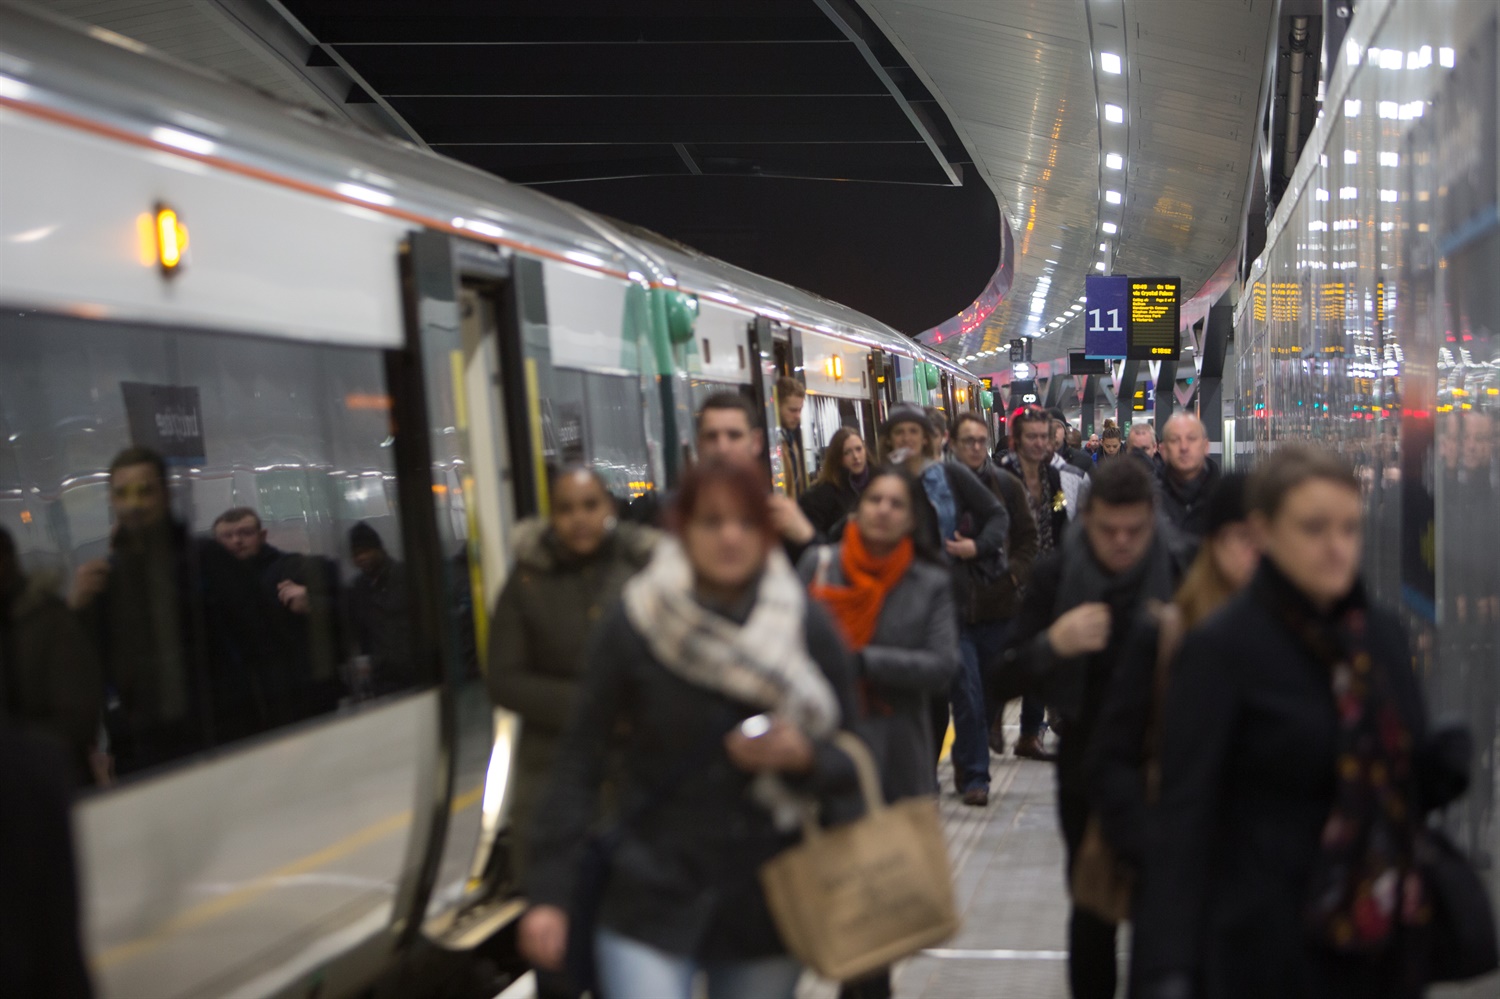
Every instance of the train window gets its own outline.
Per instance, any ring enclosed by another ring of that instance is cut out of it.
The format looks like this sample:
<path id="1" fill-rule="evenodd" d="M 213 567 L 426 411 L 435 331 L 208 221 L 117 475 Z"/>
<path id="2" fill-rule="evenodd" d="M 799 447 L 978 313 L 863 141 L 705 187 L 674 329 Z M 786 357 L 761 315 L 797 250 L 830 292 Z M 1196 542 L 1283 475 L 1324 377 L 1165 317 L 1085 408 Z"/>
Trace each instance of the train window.
<path id="1" fill-rule="evenodd" d="M 559 456 L 564 464 L 589 463 L 599 471 L 618 500 L 625 504 L 653 488 L 649 451 L 642 414 L 643 403 L 640 378 L 630 375 L 620 375 L 555 367 L 553 371 L 553 397 L 550 401 L 550 412 L 560 440 L 577 442 L 573 449 L 564 449 Z"/>
<path id="2" fill-rule="evenodd" d="M 178 331 L 10 310 L 0 321 L 0 581 L 8 713 L 67 742 L 83 781 L 105 782 L 282 726 L 338 711 L 419 682 L 411 657 L 402 537 L 397 515 L 393 432 L 382 351 Z"/>

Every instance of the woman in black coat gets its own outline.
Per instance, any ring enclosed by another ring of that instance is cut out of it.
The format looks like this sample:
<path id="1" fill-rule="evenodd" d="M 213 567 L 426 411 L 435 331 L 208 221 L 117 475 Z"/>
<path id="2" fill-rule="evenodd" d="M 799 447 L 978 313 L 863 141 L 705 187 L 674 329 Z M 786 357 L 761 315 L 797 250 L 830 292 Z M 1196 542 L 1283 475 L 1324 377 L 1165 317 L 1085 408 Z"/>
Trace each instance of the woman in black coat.
<path id="1" fill-rule="evenodd" d="M 810 601 L 778 542 L 762 474 L 748 464 L 707 463 L 689 472 L 675 500 L 676 537 L 660 542 L 649 565 L 626 584 L 619 605 L 604 618 L 593 643 L 574 714 L 564 736 L 549 789 L 532 829 L 531 862 L 523 886 L 533 905 L 519 927 L 519 949 L 534 965 L 555 970 L 564 958 L 575 875 L 596 815 L 607 759 L 616 753 L 621 777 L 619 813 L 626 817 L 599 908 L 595 954 L 601 990 L 605 996 L 691 999 L 695 975 L 703 971 L 714 999 L 791 999 L 801 969 L 777 935 L 757 876 L 761 865 L 797 840 L 806 803 L 835 804 L 856 786 L 853 765 L 830 739 L 856 716 L 851 662 L 827 616 Z"/>
<path id="2" fill-rule="evenodd" d="M 1432 909 L 1414 859 L 1432 776 L 1422 764 L 1427 720 L 1402 629 L 1394 615 L 1368 602 L 1359 581 L 1362 500 L 1352 469 L 1332 454 L 1289 445 L 1272 455 L 1251 478 L 1250 507 L 1266 556 L 1252 585 L 1186 638 L 1166 695 L 1160 801 L 1148 829 L 1135 947 L 1140 995 L 1183 999 L 1419 996 L 1425 986 L 1422 945 Z"/>
<path id="3" fill-rule="evenodd" d="M 862 492 L 871 477 L 870 458 L 866 446 L 858 431 L 849 427 L 844 427 L 836 432 L 823 456 L 817 479 L 799 501 L 802 510 L 822 538 L 837 538 L 837 528 L 855 511 Z"/>

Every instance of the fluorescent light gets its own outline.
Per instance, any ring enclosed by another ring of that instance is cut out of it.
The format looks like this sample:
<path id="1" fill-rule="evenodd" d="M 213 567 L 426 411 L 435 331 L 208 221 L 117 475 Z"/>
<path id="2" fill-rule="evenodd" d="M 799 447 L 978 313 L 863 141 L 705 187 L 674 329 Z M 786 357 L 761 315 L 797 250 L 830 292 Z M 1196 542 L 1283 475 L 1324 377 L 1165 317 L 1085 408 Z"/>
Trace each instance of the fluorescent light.
<path id="1" fill-rule="evenodd" d="M 1111 190 L 1105 191 L 1105 201 L 1110 204 L 1117 205 L 1122 203 L 1122 196 L 1119 191 Z"/>
<path id="2" fill-rule="evenodd" d="M 1114 234 L 1118 232 L 1118 224 L 1111 222 L 1103 222 L 1101 226 L 1102 231 L 1107 234 Z M 1084 299 L 1080 299 L 1082 302 Z"/>
<path id="3" fill-rule="evenodd" d="M 1095 269 L 1101 273 L 1105 272 L 1107 267 L 1106 262 L 1100 261 L 1095 264 Z"/>
<path id="4" fill-rule="evenodd" d="M 1100 66 L 1103 72 L 1116 75 L 1122 73 L 1122 61 L 1119 55 L 1108 52 L 1103 52 L 1100 56 Z"/>
<path id="5" fill-rule="evenodd" d="M 0 75 L 0 96 L 16 100 L 26 100 L 31 88 L 28 84 L 6 75 Z"/>
<path id="6" fill-rule="evenodd" d="M 1377 107 L 1377 112 L 1379 117 L 1383 119 L 1397 119 L 1399 115 L 1399 105 L 1394 101 L 1379 101 Z"/>
<path id="7" fill-rule="evenodd" d="M 1077 300 L 1078 303 L 1086 303 L 1087 299 L 1086 295 L 1080 296 Z"/>
<path id="8" fill-rule="evenodd" d="M 1356 99 L 1346 99 L 1345 104 L 1345 113 L 1346 117 L 1357 117 L 1361 112 L 1362 105 L 1360 100 Z"/>
<path id="9" fill-rule="evenodd" d="M 1399 154 L 1395 152 L 1380 152 L 1379 162 L 1381 166 L 1396 167 L 1399 165 Z"/>
<path id="10" fill-rule="evenodd" d="M 1101 242 L 1099 245 L 1099 251 L 1103 252 L 1107 251 L 1108 247 L 1107 242 Z"/>
<path id="11" fill-rule="evenodd" d="M 1355 40 L 1351 39 L 1346 42 L 1346 61 L 1348 65 L 1355 66 L 1359 65 L 1362 55 L 1359 44 Z"/>
<path id="12" fill-rule="evenodd" d="M 1325 189 L 1319 188 L 1315 190 L 1315 201 L 1328 201 L 1330 197 L 1329 191 Z"/>
<path id="13" fill-rule="evenodd" d="M 390 194 L 359 185 L 347 183 L 336 183 L 335 190 L 339 193 L 355 199 L 378 205 L 387 206 L 394 204 L 395 198 Z"/>
<path id="14" fill-rule="evenodd" d="M 1340 200 L 1350 200 L 1355 199 L 1358 195 L 1357 187 L 1347 186 L 1339 189 L 1339 196 Z"/>
<path id="15" fill-rule="evenodd" d="M 1344 163 L 1350 165 L 1358 163 L 1358 151 L 1351 149 L 1344 149 Z"/>
<path id="16" fill-rule="evenodd" d="M 157 142 L 190 152 L 205 155 L 213 153 L 217 144 L 206 138 L 168 127 L 156 127 L 151 130 L 151 138 Z"/>
<path id="17" fill-rule="evenodd" d="M 1124 119 L 1124 112 L 1121 106 L 1113 104 L 1106 104 L 1104 108 L 1104 114 L 1106 121 L 1114 123 L 1123 123 Z"/>
<path id="18" fill-rule="evenodd" d="M 1379 51 L 1379 64 L 1381 69 L 1390 70 L 1398 70 L 1402 68 L 1403 62 L 1403 53 L 1398 49 L 1385 49 Z"/>
<path id="19" fill-rule="evenodd" d="M 1382 202 L 1387 202 L 1394 203 L 1398 201 L 1398 191 L 1389 189 L 1382 189 L 1379 193 L 1379 197 Z"/>
<path id="20" fill-rule="evenodd" d="M 1443 47 L 1439 49 L 1439 63 L 1444 68 L 1453 68 L 1456 64 L 1456 54 L 1455 49 L 1448 47 Z"/>
<path id="21" fill-rule="evenodd" d="M 1115 170 L 1123 169 L 1123 158 L 1120 154 L 1114 153 L 1108 153 L 1105 157 L 1105 164 L 1108 169 Z"/>

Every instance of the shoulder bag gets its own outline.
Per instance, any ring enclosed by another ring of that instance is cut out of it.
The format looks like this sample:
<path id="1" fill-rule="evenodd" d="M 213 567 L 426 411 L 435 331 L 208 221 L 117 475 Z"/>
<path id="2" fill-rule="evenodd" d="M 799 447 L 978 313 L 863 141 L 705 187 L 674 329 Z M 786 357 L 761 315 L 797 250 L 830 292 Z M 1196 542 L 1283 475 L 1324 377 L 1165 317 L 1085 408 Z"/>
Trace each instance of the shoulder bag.
<path id="1" fill-rule="evenodd" d="M 885 806 L 874 761 L 863 742 L 846 732 L 839 732 L 834 741 L 854 762 L 866 808 L 863 818 L 823 830 L 811 812 L 804 816 L 804 840 L 761 866 L 760 879 L 770 911 L 788 951 L 823 977 L 838 981 L 858 979 L 949 938 L 960 927 L 947 851 L 935 802 L 929 798 L 909 798 Z"/>

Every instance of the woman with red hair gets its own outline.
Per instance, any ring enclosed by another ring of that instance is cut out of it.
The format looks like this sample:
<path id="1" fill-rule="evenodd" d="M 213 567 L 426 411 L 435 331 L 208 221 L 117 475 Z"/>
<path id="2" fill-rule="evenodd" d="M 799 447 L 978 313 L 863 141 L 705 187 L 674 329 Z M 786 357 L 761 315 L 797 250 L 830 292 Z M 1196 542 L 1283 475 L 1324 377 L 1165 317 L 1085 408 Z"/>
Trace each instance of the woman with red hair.
<path id="1" fill-rule="evenodd" d="M 600 622 L 577 705 L 562 745 L 548 794 L 531 831 L 532 863 L 523 888 L 534 904 L 519 927 L 521 953 L 541 968 L 558 968 L 568 950 L 569 914 L 581 857 L 596 816 L 607 759 L 620 763 L 619 824 L 598 909 L 592 955 L 603 995 L 690 999 L 697 972 L 705 972 L 714 999 L 791 999 L 801 970 L 776 933 L 758 878 L 761 865 L 797 840 L 804 808 L 812 801 L 830 805 L 856 785 L 852 763 L 830 740 L 855 717 L 851 663 L 832 625 L 805 590 L 780 548 L 763 477 L 752 465 L 708 462 L 689 472 L 675 500 L 672 536 L 659 543 L 650 563 L 625 586 L 621 602 Z"/>

